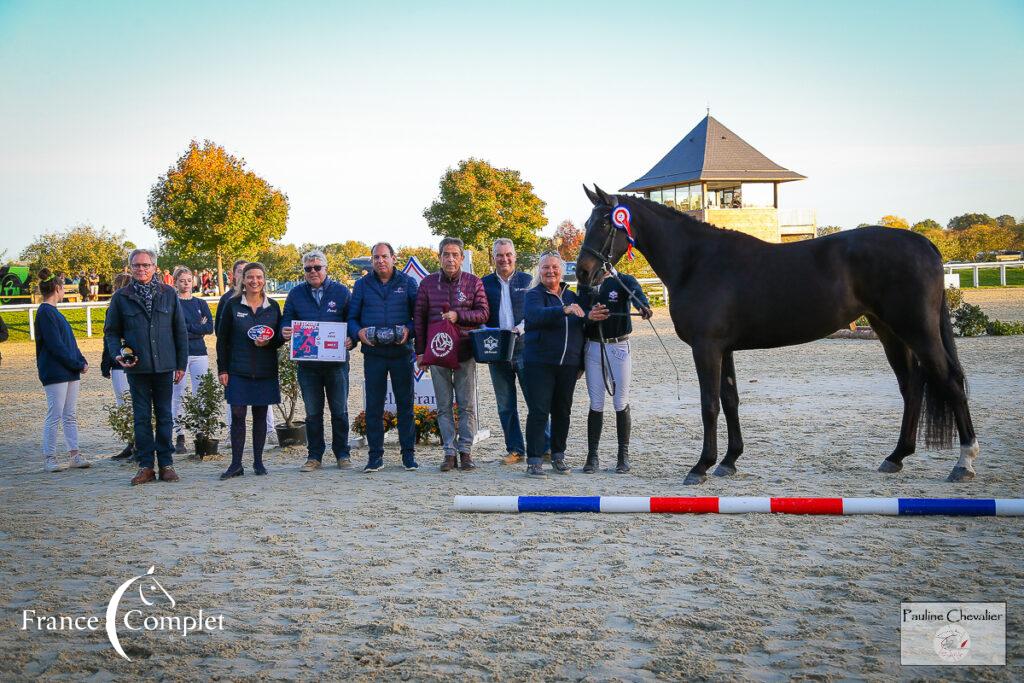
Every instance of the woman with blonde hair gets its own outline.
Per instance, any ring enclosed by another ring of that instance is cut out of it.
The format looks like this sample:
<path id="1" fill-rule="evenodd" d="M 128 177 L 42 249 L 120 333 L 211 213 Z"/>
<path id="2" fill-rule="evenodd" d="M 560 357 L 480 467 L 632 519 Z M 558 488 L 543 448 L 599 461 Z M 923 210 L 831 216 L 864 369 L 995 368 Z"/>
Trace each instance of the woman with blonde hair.
<path id="1" fill-rule="evenodd" d="M 173 279 L 185 320 L 189 346 L 186 372 L 190 380 L 191 390 L 194 394 L 198 389 L 201 379 L 208 371 L 209 367 L 207 350 L 204 337 L 213 333 L 213 315 L 208 305 L 203 299 L 193 296 L 194 277 L 192 271 L 187 266 L 179 265 L 173 270 Z M 174 429 L 176 433 L 175 450 L 179 455 L 185 453 L 185 439 L 182 428 L 178 423 L 186 382 L 183 381 L 173 386 L 172 403 L 172 415 L 175 420 Z"/>
<path id="2" fill-rule="evenodd" d="M 261 263 L 251 262 L 246 265 L 236 285 L 235 294 L 225 302 L 217 330 L 217 362 L 220 383 L 226 388 L 226 398 L 231 410 L 231 424 L 230 428 L 232 459 L 230 466 L 221 476 L 222 480 L 244 475 L 242 460 L 245 438 L 247 407 L 251 407 L 253 422 L 253 470 L 258 476 L 268 473 L 261 460 L 267 434 L 266 423 L 269 406 L 280 403 L 277 350 L 283 343 L 280 326 L 281 312 L 279 304 L 267 296 L 265 269 Z"/>

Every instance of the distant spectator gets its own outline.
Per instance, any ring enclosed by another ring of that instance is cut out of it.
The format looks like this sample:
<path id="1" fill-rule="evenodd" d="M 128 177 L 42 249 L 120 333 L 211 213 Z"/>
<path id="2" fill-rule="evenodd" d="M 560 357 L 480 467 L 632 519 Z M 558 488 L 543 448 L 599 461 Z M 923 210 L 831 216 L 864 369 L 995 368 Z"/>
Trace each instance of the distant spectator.
<path id="1" fill-rule="evenodd" d="M 8 328 L 5 322 L 1 316 L 0 318 L 0 342 L 4 342 L 8 340 L 9 336 Z M 0 363 L 2 363 L 2 354 L 0 354 Z"/>
<path id="2" fill-rule="evenodd" d="M 99 297 L 99 289 L 100 279 L 95 269 L 91 269 L 88 278 L 88 297 L 90 301 L 97 301 Z"/>
<path id="3" fill-rule="evenodd" d="M 89 285 L 88 278 L 85 271 L 81 271 L 78 280 L 78 289 L 81 301 L 85 302 L 89 300 Z"/>

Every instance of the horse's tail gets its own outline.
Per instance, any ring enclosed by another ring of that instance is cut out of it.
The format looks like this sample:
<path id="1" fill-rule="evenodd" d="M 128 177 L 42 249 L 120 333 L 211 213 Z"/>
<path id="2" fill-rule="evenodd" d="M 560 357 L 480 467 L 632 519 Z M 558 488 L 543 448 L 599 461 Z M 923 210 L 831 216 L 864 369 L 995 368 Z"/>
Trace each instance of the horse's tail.
<path id="1" fill-rule="evenodd" d="M 955 424 L 953 403 L 943 384 L 951 378 L 967 393 L 966 379 L 958 358 L 947 300 L 943 290 L 940 315 L 940 333 L 943 346 L 946 354 L 948 378 L 926 376 L 924 390 L 925 436 L 925 445 L 930 448 L 948 448 L 952 447 Z"/>

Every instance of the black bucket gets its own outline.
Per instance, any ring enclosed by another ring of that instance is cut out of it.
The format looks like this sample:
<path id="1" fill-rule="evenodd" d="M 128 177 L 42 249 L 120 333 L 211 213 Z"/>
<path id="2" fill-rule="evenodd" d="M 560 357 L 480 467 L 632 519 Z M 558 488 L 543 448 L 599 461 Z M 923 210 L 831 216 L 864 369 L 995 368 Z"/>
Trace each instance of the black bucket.
<path id="1" fill-rule="evenodd" d="M 496 328 L 479 328 L 470 332 L 472 340 L 474 357 L 477 362 L 484 363 L 510 362 L 513 357 L 515 345 L 515 336 L 512 331 Z"/>

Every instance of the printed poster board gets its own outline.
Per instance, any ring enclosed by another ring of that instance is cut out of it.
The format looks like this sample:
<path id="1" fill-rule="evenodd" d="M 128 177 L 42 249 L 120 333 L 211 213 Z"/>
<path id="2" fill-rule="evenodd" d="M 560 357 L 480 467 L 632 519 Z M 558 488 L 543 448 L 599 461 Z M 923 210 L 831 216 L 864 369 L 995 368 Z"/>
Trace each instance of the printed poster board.
<path id="1" fill-rule="evenodd" d="M 345 340 L 347 332 L 347 323 L 311 321 L 297 321 L 292 322 L 292 335 L 290 347 L 290 358 L 298 362 L 311 361 L 343 362 L 347 360 L 347 351 L 345 347 Z"/>

